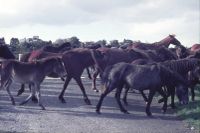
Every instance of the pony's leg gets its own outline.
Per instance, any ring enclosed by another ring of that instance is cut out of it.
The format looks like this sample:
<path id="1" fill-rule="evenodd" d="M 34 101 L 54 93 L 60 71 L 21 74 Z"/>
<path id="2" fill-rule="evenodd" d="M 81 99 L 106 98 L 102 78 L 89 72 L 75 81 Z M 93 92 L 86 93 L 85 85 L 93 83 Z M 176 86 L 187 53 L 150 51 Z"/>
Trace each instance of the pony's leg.
<path id="1" fill-rule="evenodd" d="M 85 89 L 83 85 L 80 77 L 76 78 L 74 78 L 79 86 L 83 94 L 83 96 L 84 100 L 87 105 L 91 105 L 91 103 L 88 97 L 87 96 L 86 91 L 85 93 Z"/>
<path id="2" fill-rule="evenodd" d="M 141 93 L 143 98 L 146 103 L 148 102 L 148 99 L 144 93 L 144 91 L 142 90 L 140 90 L 140 94 Z"/>
<path id="3" fill-rule="evenodd" d="M 65 78 L 61 77 L 61 80 L 64 81 L 65 81 Z"/>
<path id="4" fill-rule="evenodd" d="M 168 97 L 171 95 L 170 88 L 169 86 L 164 86 L 163 89 L 164 92 L 167 96 Z M 160 103 L 164 102 L 164 98 L 162 98 L 158 100 L 158 103 Z"/>
<path id="5" fill-rule="evenodd" d="M 41 94 L 40 89 L 40 85 L 39 84 L 35 86 L 36 94 L 37 99 L 38 101 L 38 105 L 43 109 L 41 110 L 45 110 L 45 108 L 42 103 L 41 100 Z"/>
<path id="6" fill-rule="evenodd" d="M 97 105 L 96 106 L 96 113 L 99 114 L 100 114 L 100 110 L 103 100 L 107 94 L 108 94 L 114 89 L 116 88 L 112 85 L 108 86 L 110 87 L 105 88 L 104 92 L 102 93 L 99 100 Z"/>
<path id="7" fill-rule="evenodd" d="M 9 96 L 13 106 L 14 104 L 15 106 L 15 101 L 10 91 L 10 89 L 9 89 L 12 82 L 11 80 L 8 80 L 5 86 L 6 88 L 6 90 Z"/>
<path id="8" fill-rule="evenodd" d="M 67 76 L 66 81 L 65 79 L 65 83 L 61 92 L 59 96 L 59 100 L 63 103 L 66 103 L 65 99 L 63 97 L 66 89 L 71 79 L 71 77 Z"/>
<path id="9" fill-rule="evenodd" d="M 97 92 L 98 92 L 97 88 L 96 87 L 96 80 L 98 73 L 99 75 L 99 71 L 100 70 L 96 69 L 93 74 L 92 81 L 93 81 L 92 84 L 92 89 Z"/>
<path id="10" fill-rule="evenodd" d="M 193 85 L 190 87 L 191 91 L 191 100 L 194 101 L 195 101 L 195 94 L 194 90 L 195 86 Z"/>
<path id="11" fill-rule="evenodd" d="M 89 79 L 92 79 L 89 68 L 86 68 L 87 74 Z"/>
<path id="12" fill-rule="evenodd" d="M 25 84 L 21 84 L 21 87 L 18 91 L 17 96 L 21 95 L 25 90 Z"/>
<path id="13" fill-rule="evenodd" d="M 35 89 L 33 84 L 32 86 L 31 89 L 32 87 L 30 95 L 23 101 L 18 105 L 23 105 L 27 103 L 35 94 Z"/>
<path id="14" fill-rule="evenodd" d="M 172 91 L 170 91 L 171 93 L 171 108 L 174 109 L 176 108 L 174 101 L 175 93 L 175 88 L 173 86 L 170 90 Z"/>
<path id="15" fill-rule="evenodd" d="M 167 109 L 167 96 L 165 92 L 164 92 L 162 88 L 158 90 L 159 94 L 164 98 L 164 103 L 162 109 L 163 113 L 165 113 Z"/>
<path id="16" fill-rule="evenodd" d="M 126 86 L 125 87 L 125 91 L 124 92 L 123 99 L 122 99 L 125 105 L 128 105 L 127 98 L 128 92 L 130 88 Z"/>
<path id="17" fill-rule="evenodd" d="M 38 100 L 34 94 L 31 99 L 32 99 L 33 102 L 38 103 Z M 35 86 L 30 84 L 29 84 L 29 90 L 32 91 L 31 89 L 33 88 L 30 88 Z"/>
<path id="18" fill-rule="evenodd" d="M 155 94 L 155 90 L 150 90 L 149 97 L 148 98 L 148 102 L 146 108 L 146 112 L 147 116 L 152 116 L 152 114 L 150 110 L 150 106 L 154 95 Z"/>
<path id="19" fill-rule="evenodd" d="M 121 112 L 128 114 L 130 113 L 125 109 L 121 103 L 120 98 L 121 92 L 123 88 L 123 86 L 119 86 L 116 91 L 115 97 L 118 104 Z"/>
<path id="20" fill-rule="evenodd" d="M 32 93 L 23 101 L 18 105 L 23 105 L 27 103 L 31 98 L 33 95 Z"/>

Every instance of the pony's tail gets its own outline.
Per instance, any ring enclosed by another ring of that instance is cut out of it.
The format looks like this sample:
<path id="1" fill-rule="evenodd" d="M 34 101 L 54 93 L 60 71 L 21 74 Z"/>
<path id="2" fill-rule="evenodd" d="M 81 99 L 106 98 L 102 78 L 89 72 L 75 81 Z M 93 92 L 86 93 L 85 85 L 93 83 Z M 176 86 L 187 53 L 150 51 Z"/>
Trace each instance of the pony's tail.
<path id="1" fill-rule="evenodd" d="M 103 56 L 100 51 L 99 51 L 92 49 L 91 48 L 90 52 L 93 60 L 97 67 L 100 71 L 100 73 L 103 73 L 103 68 L 101 67 L 99 62 L 98 59 L 103 59 Z"/>
<path id="2" fill-rule="evenodd" d="M 119 81 L 123 81 L 123 79 L 124 81 L 123 76 L 130 64 L 126 63 L 124 63 L 124 66 L 126 67 L 122 67 L 121 71 L 120 72 Z"/>
<path id="3" fill-rule="evenodd" d="M 110 71 L 112 70 L 113 66 L 114 65 L 109 65 L 111 66 L 107 66 L 102 74 L 101 79 L 101 84 L 106 84 L 108 82 L 109 78 Z"/>
<path id="4" fill-rule="evenodd" d="M 101 92 L 104 92 L 108 87 L 109 85 L 110 87 L 111 80 L 110 82 L 109 76 L 111 71 L 113 67 L 113 65 L 109 65 L 111 66 L 107 66 L 100 77 L 101 77 Z"/>

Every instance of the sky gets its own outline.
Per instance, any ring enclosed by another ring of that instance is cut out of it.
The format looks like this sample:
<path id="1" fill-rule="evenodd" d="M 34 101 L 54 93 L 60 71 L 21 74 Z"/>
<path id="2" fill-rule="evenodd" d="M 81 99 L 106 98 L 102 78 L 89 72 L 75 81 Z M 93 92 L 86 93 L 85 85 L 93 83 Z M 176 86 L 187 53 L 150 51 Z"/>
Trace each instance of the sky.
<path id="1" fill-rule="evenodd" d="M 196 43 L 200 43 L 200 0 L 0 0 L 0 37 L 5 37 L 7 44 L 12 36 L 20 39 L 27 38 L 38 35 L 41 39 L 54 41 L 60 38 L 68 38 L 76 35 L 81 41 L 96 41 L 104 39 L 108 41 L 116 39 L 120 41 L 124 39 L 139 40 L 143 42 L 155 42 L 161 40 L 170 34 L 175 34 L 177 39 L 185 46 L 189 47 Z"/>

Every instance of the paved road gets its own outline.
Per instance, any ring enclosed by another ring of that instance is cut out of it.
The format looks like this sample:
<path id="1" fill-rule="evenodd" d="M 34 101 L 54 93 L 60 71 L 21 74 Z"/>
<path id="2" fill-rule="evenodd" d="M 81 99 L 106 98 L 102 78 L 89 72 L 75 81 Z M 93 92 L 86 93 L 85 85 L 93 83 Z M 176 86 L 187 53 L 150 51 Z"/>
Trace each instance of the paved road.
<path id="1" fill-rule="evenodd" d="M 47 110 L 43 111 L 34 103 L 30 102 L 23 106 L 12 106 L 8 98 L 8 96 L 5 90 L 1 90 L 0 95 L 0 132 L 6 131 L 13 132 L 37 132 L 76 133 L 144 133 L 186 133 L 195 132 L 186 127 L 186 123 L 183 122 L 176 117 L 172 109 L 168 109 L 166 114 L 161 114 L 161 104 L 157 104 L 157 99 L 153 99 L 152 108 L 153 117 L 151 118 L 147 117 L 145 113 L 145 104 L 140 95 L 138 94 L 129 94 L 128 100 L 129 102 L 128 111 L 132 114 L 124 114 L 119 111 L 118 107 L 114 98 L 114 93 L 112 93 L 105 99 L 101 110 L 102 114 L 101 115 L 95 114 L 95 106 L 99 98 L 99 93 L 94 92 L 90 89 L 91 81 L 86 78 L 83 78 L 83 81 L 86 88 L 86 91 L 93 105 L 86 105 L 83 101 L 81 92 L 79 88 L 74 81 L 70 82 L 68 89 L 65 94 L 66 104 L 59 103 L 58 96 L 61 90 L 63 83 L 60 79 L 46 79 L 43 83 L 41 87 L 42 93 L 42 99 L 43 103 Z M 25 93 L 21 96 L 15 98 L 17 104 L 29 95 L 28 88 Z M 15 95 L 19 87 L 16 83 L 12 87 L 12 94 Z"/>

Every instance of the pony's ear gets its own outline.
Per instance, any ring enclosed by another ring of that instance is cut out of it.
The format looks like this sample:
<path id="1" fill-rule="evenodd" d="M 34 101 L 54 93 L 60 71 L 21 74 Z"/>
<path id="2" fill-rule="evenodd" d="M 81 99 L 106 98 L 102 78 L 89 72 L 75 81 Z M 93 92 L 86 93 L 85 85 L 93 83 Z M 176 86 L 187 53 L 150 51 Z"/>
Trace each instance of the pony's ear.
<path id="1" fill-rule="evenodd" d="M 170 37 L 175 37 L 177 35 L 173 34 L 169 34 Z"/>

